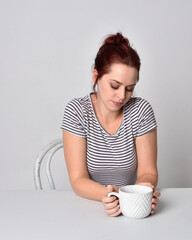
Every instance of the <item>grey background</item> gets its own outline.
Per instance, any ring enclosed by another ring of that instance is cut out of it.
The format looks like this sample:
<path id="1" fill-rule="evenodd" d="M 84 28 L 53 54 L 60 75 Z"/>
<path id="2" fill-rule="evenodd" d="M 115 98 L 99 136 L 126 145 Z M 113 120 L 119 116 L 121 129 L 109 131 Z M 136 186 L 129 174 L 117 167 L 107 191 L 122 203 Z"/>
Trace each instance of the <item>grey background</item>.
<path id="1" fill-rule="evenodd" d="M 136 88 L 135 95 L 147 99 L 153 107 L 158 123 L 158 149 L 159 187 L 192 187 L 191 134 L 192 111 L 191 106 L 192 97 L 191 92 L 192 74 L 191 70 L 192 40 L 191 16 L 192 2 L 179 0 L 175 1 L 167 0 L 156 1 L 152 0 L 136 0 L 132 1 L 126 0 L 99 0 L 95 1 L 85 0 L 80 1 L 54 0 L 30 0 L 4 1 L 0 0 L 0 127 L 0 189 L 34 189 L 33 176 L 33 168 L 36 157 L 40 149 L 50 141 L 63 136 L 60 127 L 63 113 L 66 103 L 74 97 L 83 96 L 91 91 L 92 83 L 92 65 L 98 49 L 106 35 L 120 31 L 128 38 L 140 55 L 142 63 L 140 75 L 140 81 Z M 53 164 L 54 175 L 58 188 L 69 187 L 68 179 L 62 151 L 56 154 Z"/>

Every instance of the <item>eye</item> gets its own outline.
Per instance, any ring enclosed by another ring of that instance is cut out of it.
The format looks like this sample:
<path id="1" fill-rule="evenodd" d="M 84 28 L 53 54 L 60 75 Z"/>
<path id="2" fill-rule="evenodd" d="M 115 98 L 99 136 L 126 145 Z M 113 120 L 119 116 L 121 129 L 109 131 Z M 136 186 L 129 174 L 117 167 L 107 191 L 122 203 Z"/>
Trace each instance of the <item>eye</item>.
<path id="1" fill-rule="evenodd" d="M 126 89 L 127 92 L 133 92 L 134 88 L 130 89 Z"/>
<path id="2" fill-rule="evenodd" d="M 115 86 L 111 85 L 111 88 L 115 89 L 115 90 L 119 88 L 119 86 Z"/>
<path id="3" fill-rule="evenodd" d="M 134 88 L 135 87 L 131 87 L 124 89 L 128 92 L 133 92 Z M 111 89 L 112 88 L 116 90 L 120 87 L 118 86 L 111 85 Z"/>

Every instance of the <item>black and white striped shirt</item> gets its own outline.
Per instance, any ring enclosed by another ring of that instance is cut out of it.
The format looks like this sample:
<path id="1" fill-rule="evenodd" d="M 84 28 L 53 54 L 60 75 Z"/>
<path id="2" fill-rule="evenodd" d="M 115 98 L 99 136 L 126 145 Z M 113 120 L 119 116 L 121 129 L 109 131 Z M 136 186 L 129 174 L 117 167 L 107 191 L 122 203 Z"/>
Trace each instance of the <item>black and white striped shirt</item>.
<path id="1" fill-rule="evenodd" d="M 71 100 L 67 105 L 65 109 L 62 125 L 62 129 L 82 138 L 86 138 L 87 146 L 87 168 L 91 179 L 104 185 L 112 184 L 120 187 L 125 185 L 134 184 L 136 179 L 137 161 L 135 142 L 136 137 L 143 135 L 157 127 L 154 113 L 150 104 L 146 100 L 137 97 L 133 97 L 124 105 L 122 122 L 119 128 L 115 134 L 111 135 L 105 131 L 98 120 L 94 111 L 90 93 L 84 97 Z"/>

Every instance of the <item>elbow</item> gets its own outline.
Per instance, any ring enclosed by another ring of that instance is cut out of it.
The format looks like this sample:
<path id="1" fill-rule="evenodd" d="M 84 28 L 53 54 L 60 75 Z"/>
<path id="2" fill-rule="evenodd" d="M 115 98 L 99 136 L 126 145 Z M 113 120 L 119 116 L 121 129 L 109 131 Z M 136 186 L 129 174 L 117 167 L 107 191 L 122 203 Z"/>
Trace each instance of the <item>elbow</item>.
<path id="1" fill-rule="evenodd" d="M 83 197 L 84 193 L 83 195 L 84 182 L 87 180 L 85 178 L 81 177 L 73 180 L 70 180 L 71 185 L 74 192 L 79 196 Z"/>

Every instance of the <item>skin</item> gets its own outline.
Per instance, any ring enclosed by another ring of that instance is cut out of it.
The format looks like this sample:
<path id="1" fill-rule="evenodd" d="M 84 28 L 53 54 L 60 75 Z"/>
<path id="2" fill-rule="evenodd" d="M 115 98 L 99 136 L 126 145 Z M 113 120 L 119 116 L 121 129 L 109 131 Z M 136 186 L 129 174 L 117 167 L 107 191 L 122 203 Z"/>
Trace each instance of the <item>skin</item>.
<path id="1" fill-rule="evenodd" d="M 120 63 L 116 63 L 111 65 L 109 73 L 102 76 L 97 83 L 97 94 L 91 94 L 94 110 L 100 123 L 109 134 L 115 134 L 121 123 L 123 118 L 123 105 L 126 104 L 132 95 L 137 80 L 138 72 L 135 68 Z M 70 180 L 73 190 L 79 195 L 86 198 L 95 200 L 102 201 L 106 213 L 110 216 L 118 216 L 121 212 L 118 199 L 114 196 L 108 197 L 107 193 L 114 191 L 118 192 L 118 187 L 112 185 L 104 186 L 90 179 L 86 164 L 86 139 L 78 137 L 63 130 L 63 136 L 64 152 Z M 137 176 L 137 180 L 135 184 L 148 186 L 153 188 L 152 208 L 151 213 L 152 215 L 157 208 L 159 200 L 160 192 L 155 189 L 158 180 L 157 161 L 157 134 L 156 129 L 144 135 L 136 138 L 135 142 L 138 162 Z M 93 72 L 93 81 L 96 81 L 98 73 L 96 69 Z"/>

